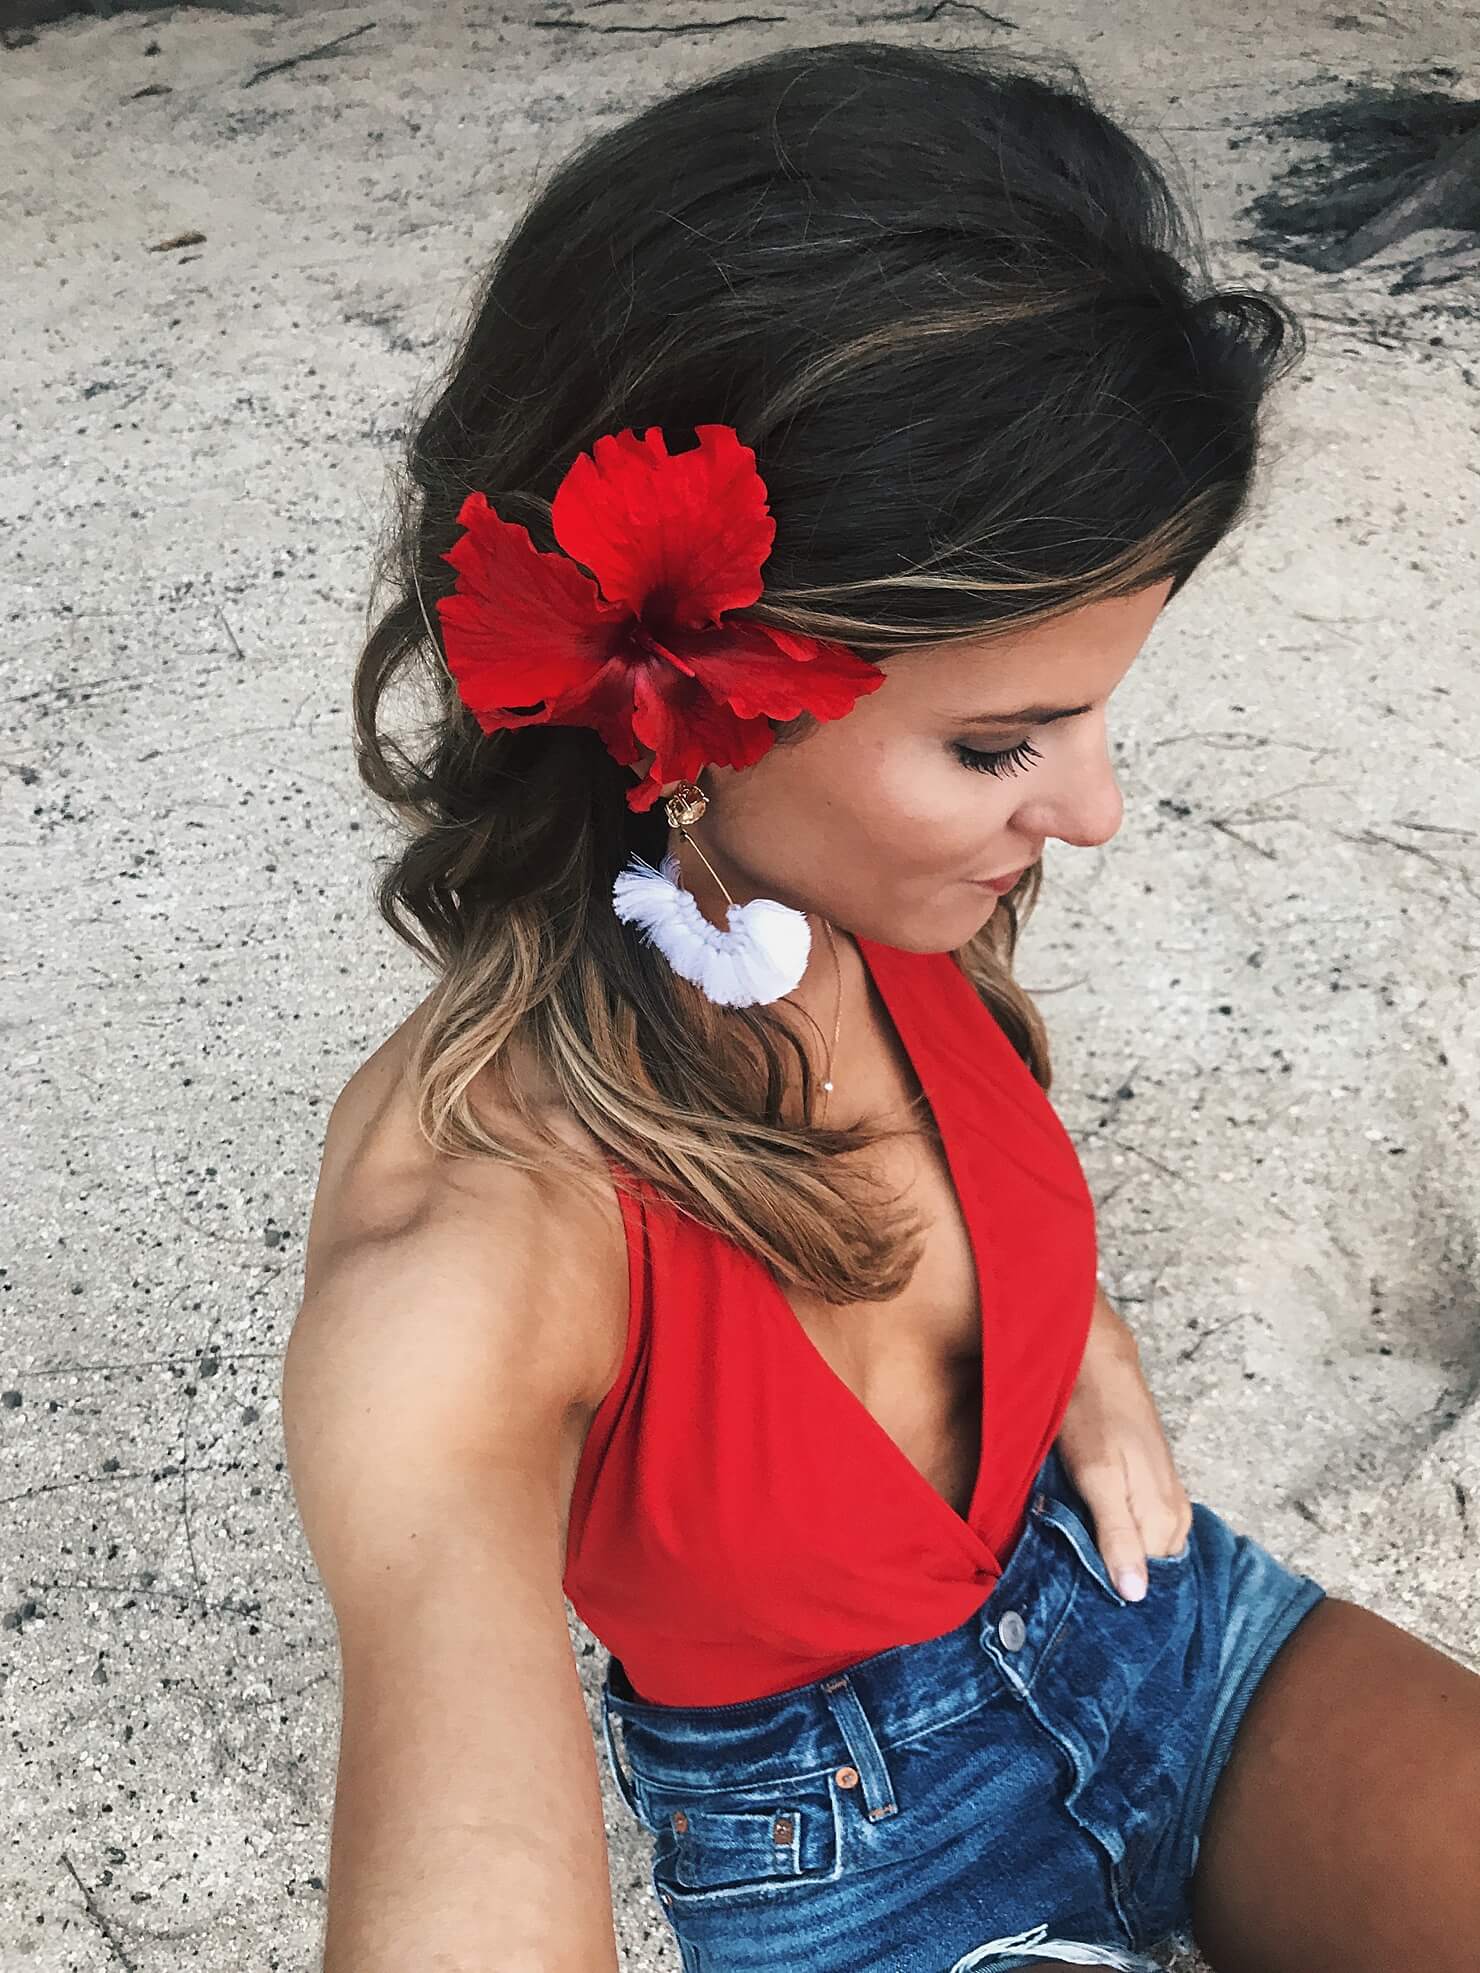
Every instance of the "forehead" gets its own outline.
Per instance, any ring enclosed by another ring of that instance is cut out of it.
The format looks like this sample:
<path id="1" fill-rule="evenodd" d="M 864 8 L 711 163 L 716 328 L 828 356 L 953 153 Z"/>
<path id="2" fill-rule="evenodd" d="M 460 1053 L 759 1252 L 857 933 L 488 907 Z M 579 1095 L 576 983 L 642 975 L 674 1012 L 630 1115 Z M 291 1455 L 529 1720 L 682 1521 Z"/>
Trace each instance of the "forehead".
<path id="1" fill-rule="evenodd" d="M 1098 600 L 1021 631 L 1008 630 L 921 647 L 881 662 L 894 681 L 895 704 L 908 693 L 963 715 L 994 713 L 1024 721 L 1034 711 L 1042 718 L 1051 705 L 1078 705 L 1104 696 L 1119 682 L 1141 648 L 1172 587 L 1169 579 L 1127 596 Z"/>

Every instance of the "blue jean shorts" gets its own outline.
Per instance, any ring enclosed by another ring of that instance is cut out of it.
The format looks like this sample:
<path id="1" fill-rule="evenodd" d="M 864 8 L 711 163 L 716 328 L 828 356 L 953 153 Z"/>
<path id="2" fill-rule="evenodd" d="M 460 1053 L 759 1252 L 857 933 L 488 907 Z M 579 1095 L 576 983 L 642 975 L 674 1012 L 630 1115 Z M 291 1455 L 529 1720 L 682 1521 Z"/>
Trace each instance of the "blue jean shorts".
<path id="1" fill-rule="evenodd" d="M 1326 1592 L 1313 1578 L 1294 1572 L 1200 1501 L 1182 1551 L 1148 1559 L 1149 1592 L 1137 1603 L 1118 1592 L 1097 1549 L 1090 1512 L 1053 1448 L 1039 1471 L 1023 1532 L 985 1604 L 950 1633 L 879 1652 L 821 1680 L 737 1705 L 671 1707 L 638 1700 L 618 1660 L 609 1659 L 600 1696 L 606 1755 L 625 1803 L 652 1837 L 651 1885 L 689 1973 L 1006 1973 L 1048 1960 L 1157 1973 L 1153 1948 L 1191 1944 L 1191 1889 L 1201 1830 L 1242 1715 L 1281 1644 Z"/>

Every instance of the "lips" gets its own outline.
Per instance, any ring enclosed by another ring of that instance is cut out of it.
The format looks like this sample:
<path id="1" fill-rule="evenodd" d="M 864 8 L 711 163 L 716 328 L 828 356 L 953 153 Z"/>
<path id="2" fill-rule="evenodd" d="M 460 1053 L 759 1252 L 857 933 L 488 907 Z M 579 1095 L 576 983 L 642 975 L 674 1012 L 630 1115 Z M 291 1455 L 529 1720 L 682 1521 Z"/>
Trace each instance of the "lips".
<path id="1" fill-rule="evenodd" d="M 1001 877 L 973 880 L 1000 894 L 1004 893 L 1013 888 L 1025 873 L 1028 866 L 1024 866 Z"/>

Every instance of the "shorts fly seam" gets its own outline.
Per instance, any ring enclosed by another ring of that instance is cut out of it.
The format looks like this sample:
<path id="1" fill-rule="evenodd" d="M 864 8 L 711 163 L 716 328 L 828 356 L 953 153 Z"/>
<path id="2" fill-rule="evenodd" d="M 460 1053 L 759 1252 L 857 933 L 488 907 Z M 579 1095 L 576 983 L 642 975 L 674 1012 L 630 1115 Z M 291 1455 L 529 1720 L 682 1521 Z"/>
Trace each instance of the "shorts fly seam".
<path id="1" fill-rule="evenodd" d="M 1033 1690 L 1074 1610 L 1081 1586 L 1076 1574 L 1068 1579 L 1069 1592 L 1057 1623 L 1035 1655 L 1031 1672 L 1026 1678 L 1020 1675 L 1011 1664 L 1011 1653 L 1004 1659 L 995 1650 L 989 1653 L 1015 1695 L 1022 1701 L 1030 1700 Z"/>

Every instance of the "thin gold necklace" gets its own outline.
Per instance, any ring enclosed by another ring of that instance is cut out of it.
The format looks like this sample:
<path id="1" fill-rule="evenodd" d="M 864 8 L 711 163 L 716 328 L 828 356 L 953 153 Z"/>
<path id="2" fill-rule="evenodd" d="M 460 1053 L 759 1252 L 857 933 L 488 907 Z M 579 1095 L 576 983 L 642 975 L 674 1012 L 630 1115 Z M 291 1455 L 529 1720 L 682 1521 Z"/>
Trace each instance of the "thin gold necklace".
<path id="1" fill-rule="evenodd" d="M 841 1008 L 841 970 L 830 922 L 824 918 L 823 922 L 833 960 L 836 979 L 836 1001 L 833 1034 L 827 1062 L 827 1077 L 822 1084 L 824 1095 L 820 1118 L 825 1119 L 830 1095 L 833 1089 L 832 1070 L 840 1030 Z"/>

